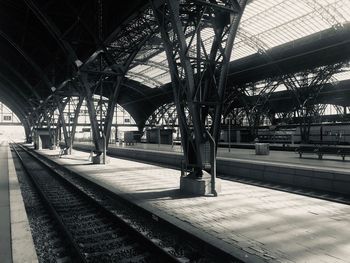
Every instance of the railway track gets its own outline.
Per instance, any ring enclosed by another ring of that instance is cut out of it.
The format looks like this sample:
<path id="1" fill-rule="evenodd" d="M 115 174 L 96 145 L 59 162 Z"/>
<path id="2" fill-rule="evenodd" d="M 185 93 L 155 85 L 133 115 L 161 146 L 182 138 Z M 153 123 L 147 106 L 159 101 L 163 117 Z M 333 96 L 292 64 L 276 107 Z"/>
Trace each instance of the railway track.
<path id="1" fill-rule="evenodd" d="M 179 229 L 111 192 L 66 169 L 59 166 L 53 162 L 20 145 L 11 144 L 17 154 L 26 172 L 30 177 L 49 211 L 59 227 L 59 232 L 67 239 L 68 255 L 72 262 L 203 262 L 241 262 L 230 255 Z"/>
<path id="2" fill-rule="evenodd" d="M 22 167 L 18 161 L 18 158 L 14 158 L 15 166 L 17 171 L 17 175 L 29 223 L 39 263 L 40 262 L 69 262 L 70 258 L 67 245 L 64 238 L 58 230 L 59 229 L 55 220 L 46 209 L 40 197 L 34 187 L 33 184 L 23 171 Z"/>
<path id="3" fill-rule="evenodd" d="M 66 238 L 70 254 L 70 261 L 75 262 L 185 262 L 190 260 L 183 257 L 178 257 L 168 248 L 161 247 L 154 241 L 119 217 L 82 190 L 40 161 L 31 153 L 22 147 L 12 144 L 12 146 L 21 162 L 25 171 L 30 177 L 45 205 L 55 219 L 60 231 Z"/>

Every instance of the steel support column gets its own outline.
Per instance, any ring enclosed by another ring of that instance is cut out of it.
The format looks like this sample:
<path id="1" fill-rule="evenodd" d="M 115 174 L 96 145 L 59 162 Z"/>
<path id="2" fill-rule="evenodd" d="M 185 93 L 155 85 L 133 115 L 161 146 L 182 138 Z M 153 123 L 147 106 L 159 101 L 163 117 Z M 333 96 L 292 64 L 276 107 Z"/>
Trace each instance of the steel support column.
<path id="1" fill-rule="evenodd" d="M 23 123 L 25 134 L 26 139 L 26 143 L 31 143 L 32 141 L 32 137 L 31 126 L 29 121 L 26 117 L 22 123 Z"/>
<path id="2" fill-rule="evenodd" d="M 73 147 L 74 140 L 75 138 L 76 128 L 78 123 L 79 115 L 82 104 L 84 100 L 84 98 L 83 96 L 79 96 L 78 102 L 74 111 L 74 116 L 72 125 L 71 136 L 71 146 Z"/>
<path id="3" fill-rule="evenodd" d="M 106 116 L 105 115 L 104 131 L 103 131 L 105 135 L 107 146 L 110 138 L 111 130 L 115 109 L 119 95 L 122 82 L 124 76 L 118 76 L 114 86 L 113 89 L 111 96 L 109 98 Z"/>
<path id="4" fill-rule="evenodd" d="M 154 12 L 165 48 L 173 86 L 174 101 L 177 109 L 185 160 L 186 172 L 189 176 L 201 177 L 205 169 L 212 174 L 215 172 L 208 157 L 216 155 L 207 153 L 212 135 L 216 146 L 219 137 L 222 111 L 222 104 L 229 61 L 238 25 L 247 0 L 207 1 L 189 1 L 167 0 L 165 1 L 151 1 Z M 202 41 L 201 34 L 206 30 L 214 32 L 213 40 L 210 46 Z M 188 109 L 189 117 L 185 116 L 185 109 Z"/>
<path id="5" fill-rule="evenodd" d="M 71 147 L 69 135 L 66 124 L 64 116 L 64 110 L 67 104 L 68 102 L 69 104 L 69 97 L 67 97 L 66 100 L 65 100 L 61 102 L 59 101 L 57 102 L 59 114 L 59 119 L 63 132 L 65 143 L 66 148 Z"/>
<path id="6" fill-rule="evenodd" d="M 97 155 L 101 155 L 103 151 L 102 135 L 99 126 L 97 119 L 96 111 L 94 103 L 92 89 L 94 85 L 89 82 L 87 73 L 80 73 L 80 80 L 82 88 L 83 93 L 86 101 L 86 107 L 87 105 L 89 115 L 92 132 L 93 142 L 95 147 L 95 151 Z"/>

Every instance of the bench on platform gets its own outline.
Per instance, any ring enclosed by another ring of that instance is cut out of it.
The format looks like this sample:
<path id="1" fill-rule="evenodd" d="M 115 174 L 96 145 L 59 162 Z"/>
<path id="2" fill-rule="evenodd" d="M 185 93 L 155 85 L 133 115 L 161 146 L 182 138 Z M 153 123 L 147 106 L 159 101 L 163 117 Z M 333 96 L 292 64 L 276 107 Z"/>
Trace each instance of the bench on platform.
<path id="1" fill-rule="evenodd" d="M 304 153 L 311 154 L 318 154 L 319 147 L 310 145 L 302 145 L 300 146 L 295 150 L 299 155 L 300 158 L 302 158 L 302 156 Z"/>
<path id="2" fill-rule="evenodd" d="M 322 159 L 324 154 L 329 155 L 338 155 L 339 148 L 338 148 L 334 146 L 319 146 L 318 151 L 318 155 L 319 159 Z"/>
<path id="3" fill-rule="evenodd" d="M 350 148 L 342 148 L 338 150 L 338 155 L 342 156 L 343 161 L 344 161 L 346 156 L 350 156 Z"/>
<path id="4" fill-rule="evenodd" d="M 346 156 L 350 156 L 350 148 L 341 148 L 336 146 L 316 145 L 301 145 L 295 150 L 299 155 L 300 159 L 304 153 L 309 154 L 316 154 L 318 157 L 318 159 L 323 159 L 323 155 L 333 155 L 342 156 L 343 161 L 344 161 Z"/>

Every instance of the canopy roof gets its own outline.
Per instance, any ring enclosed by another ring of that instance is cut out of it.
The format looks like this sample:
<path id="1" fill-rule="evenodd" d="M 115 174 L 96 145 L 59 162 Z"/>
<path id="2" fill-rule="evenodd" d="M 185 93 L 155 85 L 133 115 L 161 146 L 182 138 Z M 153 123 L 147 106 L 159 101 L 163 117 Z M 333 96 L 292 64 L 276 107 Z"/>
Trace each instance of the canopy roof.
<path id="1" fill-rule="evenodd" d="M 169 72 L 166 58 L 160 37 L 156 30 L 144 28 L 140 18 L 149 20 L 149 0 L 129 0 L 127 5 L 111 0 L 100 1 L 90 0 L 62 0 L 58 1 L 30 0 L 0 0 L 0 98 L 11 107 L 22 121 L 36 108 L 54 93 L 52 87 L 58 87 L 73 76 L 74 62 L 79 65 L 95 58 L 103 45 L 113 50 L 116 59 L 123 60 L 127 51 L 133 47 L 134 41 L 142 42 L 142 38 L 147 39 L 133 61 L 127 76 L 128 80 L 123 85 L 118 103 L 128 110 L 138 123 L 143 123 L 157 107 L 172 100 Z M 234 65 L 267 64 L 261 57 L 280 48 L 282 57 L 288 58 L 291 51 L 305 52 L 307 45 L 303 44 L 304 49 L 300 50 L 298 44 L 300 39 L 314 43 L 319 39 L 325 39 L 322 34 L 332 31 L 333 40 L 349 37 L 350 7 L 349 0 L 307 0 L 303 1 L 283 0 L 250 0 L 246 8 L 238 32 L 231 58 L 232 62 L 231 75 L 241 70 Z M 204 28 L 201 33 L 205 43 L 209 45 L 212 40 L 213 34 L 212 29 Z M 343 52 L 336 58 L 348 60 L 349 50 L 349 41 L 344 40 Z M 335 77 L 340 80 L 349 79 L 349 68 L 347 66 Z M 307 48 L 317 50 L 317 45 L 311 45 Z M 309 57 L 309 66 L 316 60 Z M 250 75 L 245 75 L 242 81 L 247 81 Z M 336 53 L 328 53 L 331 58 Z M 303 69 L 300 65 L 294 69 Z M 63 94 L 68 91 L 63 87 Z M 310 39 L 304 38 L 311 35 Z M 269 71 L 265 65 L 265 71 Z"/>

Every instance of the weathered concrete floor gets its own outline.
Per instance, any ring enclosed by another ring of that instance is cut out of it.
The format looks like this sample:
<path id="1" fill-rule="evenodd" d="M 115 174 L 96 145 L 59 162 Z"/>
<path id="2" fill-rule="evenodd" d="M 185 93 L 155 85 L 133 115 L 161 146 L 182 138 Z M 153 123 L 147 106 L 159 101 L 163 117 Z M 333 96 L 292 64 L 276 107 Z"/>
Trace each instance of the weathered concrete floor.
<path id="1" fill-rule="evenodd" d="M 244 254 L 247 261 L 254 262 L 253 258 L 257 256 L 262 260 L 284 262 L 349 262 L 350 254 L 350 206 L 269 189 L 228 181 L 222 181 L 222 192 L 217 198 L 211 197 L 189 197 L 179 193 L 179 171 L 148 164 L 114 158 L 110 158 L 109 165 L 87 165 L 89 154 L 77 151 L 71 156 L 61 158 L 57 158 L 57 151 L 42 150 L 41 153 L 51 156 L 54 160 L 109 189 L 122 194 L 134 202 L 171 221 L 234 254 Z"/>

